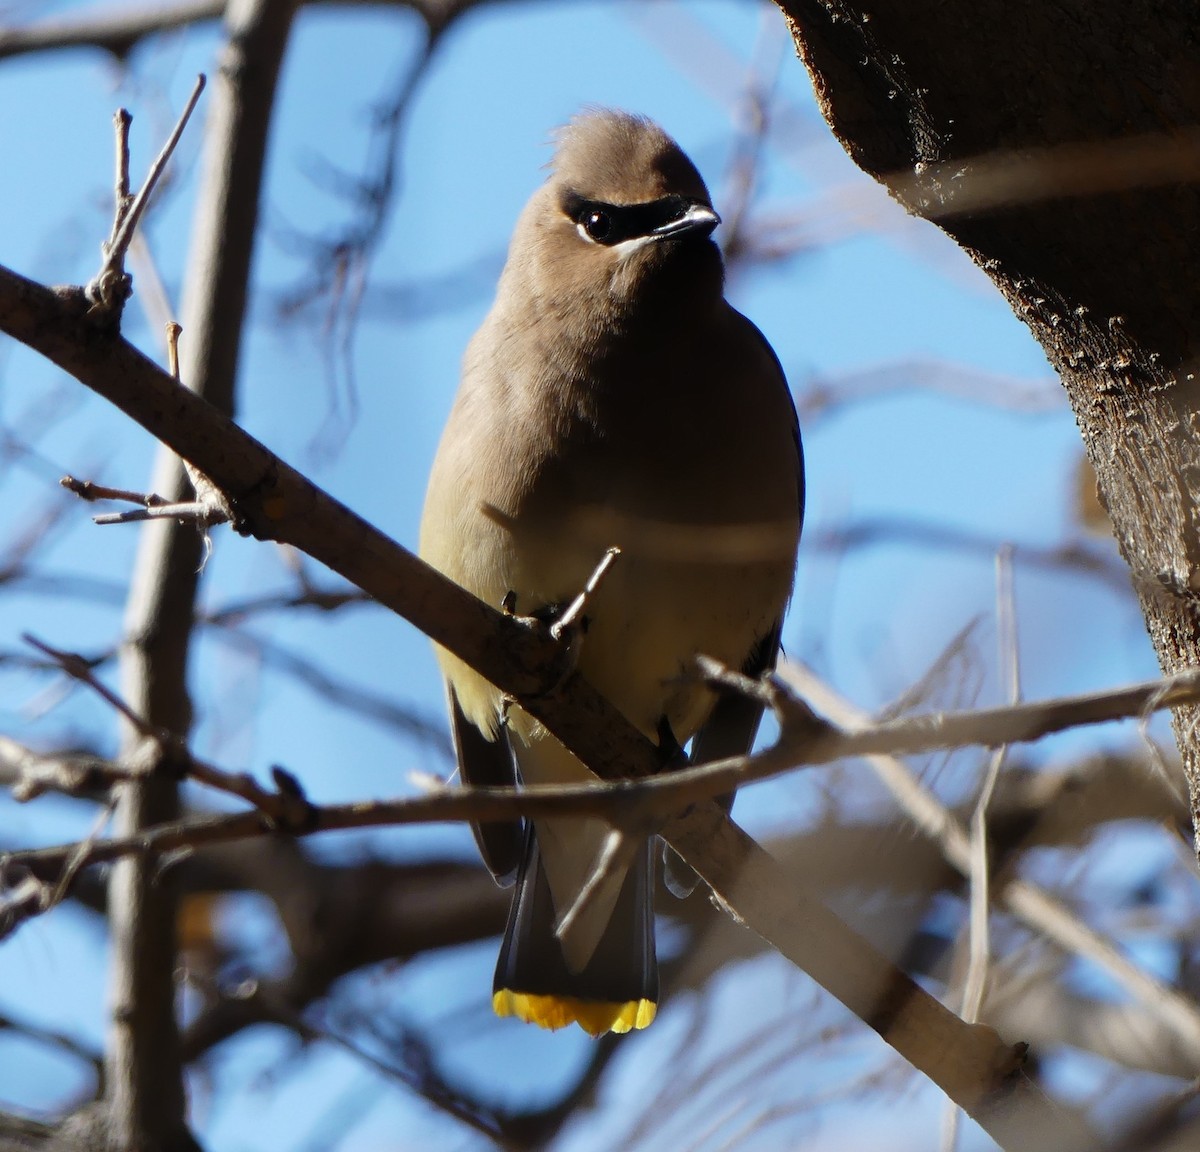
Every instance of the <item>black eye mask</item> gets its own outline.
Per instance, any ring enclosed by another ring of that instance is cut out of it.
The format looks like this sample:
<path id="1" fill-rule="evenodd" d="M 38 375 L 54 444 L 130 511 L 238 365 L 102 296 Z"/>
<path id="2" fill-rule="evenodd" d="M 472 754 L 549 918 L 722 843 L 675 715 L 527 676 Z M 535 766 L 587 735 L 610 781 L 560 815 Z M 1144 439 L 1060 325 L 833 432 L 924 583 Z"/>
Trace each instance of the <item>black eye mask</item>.
<path id="1" fill-rule="evenodd" d="M 616 205 L 584 198 L 574 193 L 568 193 L 563 198 L 562 209 L 567 216 L 583 229 L 591 240 L 605 246 L 612 246 L 627 240 L 652 235 L 666 227 L 681 220 L 694 204 L 684 196 L 672 195 L 645 203 L 626 205 Z"/>

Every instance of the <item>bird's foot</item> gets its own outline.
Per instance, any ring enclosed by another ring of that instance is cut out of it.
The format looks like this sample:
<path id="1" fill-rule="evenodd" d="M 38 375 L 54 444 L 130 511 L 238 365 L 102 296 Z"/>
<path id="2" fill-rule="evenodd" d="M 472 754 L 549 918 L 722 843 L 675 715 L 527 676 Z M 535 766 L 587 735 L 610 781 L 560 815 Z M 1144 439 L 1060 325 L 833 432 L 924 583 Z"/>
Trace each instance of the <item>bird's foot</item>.
<path id="1" fill-rule="evenodd" d="M 508 590 L 502 602 L 502 610 L 532 628 L 546 631 L 558 645 L 560 656 L 547 671 L 546 686 L 540 694 L 549 695 L 557 691 L 578 667 L 580 650 L 588 627 L 587 607 L 606 575 L 620 555 L 620 549 L 613 547 L 607 550 L 581 591 L 569 602 L 541 606 L 528 615 L 521 616 L 517 611 L 518 599 L 516 591 Z"/>

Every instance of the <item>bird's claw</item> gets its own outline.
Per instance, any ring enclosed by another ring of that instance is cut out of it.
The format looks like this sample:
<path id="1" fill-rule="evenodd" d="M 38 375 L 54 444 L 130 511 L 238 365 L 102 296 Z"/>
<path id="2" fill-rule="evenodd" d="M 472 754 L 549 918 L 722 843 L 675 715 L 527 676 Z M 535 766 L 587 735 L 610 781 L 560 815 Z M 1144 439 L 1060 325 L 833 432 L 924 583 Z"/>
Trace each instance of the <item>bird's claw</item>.
<path id="1" fill-rule="evenodd" d="M 510 589 L 504 596 L 501 606 L 503 611 L 528 627 L 547 632 L 557 645 L 558 657 L 547 670 L 546 685 L 538 695 L 550 695 L 557 691 L 577 669 L 583 640 L 588 628 L 587 607 L 604 579 L 621 554 L 619 547 L 609 547 L 579 593 L 569 602 L 544 605 L 529 615 L 519 615 L 517 611 L 518 597 L 516 592 Z"/>

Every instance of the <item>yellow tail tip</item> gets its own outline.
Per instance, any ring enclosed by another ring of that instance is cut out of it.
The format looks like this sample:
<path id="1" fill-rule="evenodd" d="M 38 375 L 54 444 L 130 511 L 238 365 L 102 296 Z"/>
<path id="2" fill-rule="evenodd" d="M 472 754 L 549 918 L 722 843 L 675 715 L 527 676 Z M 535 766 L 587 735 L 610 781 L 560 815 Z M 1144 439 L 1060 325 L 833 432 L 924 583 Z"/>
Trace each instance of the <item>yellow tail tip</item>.
<path id="1" fill-rule="evenodd" d="M 647 999 L 625 1002 L 588 1001 L 568 996 L 538 995 L 502 989 L 493 994 L 493 1010 L 498 1017 L 512 1016 L 546 1029 L 555 1030 L 576 1023 L 594 1038 L 608 1032 L 623 1033 L 647 1027 L 656 1018 L 656 1002 Z"/>

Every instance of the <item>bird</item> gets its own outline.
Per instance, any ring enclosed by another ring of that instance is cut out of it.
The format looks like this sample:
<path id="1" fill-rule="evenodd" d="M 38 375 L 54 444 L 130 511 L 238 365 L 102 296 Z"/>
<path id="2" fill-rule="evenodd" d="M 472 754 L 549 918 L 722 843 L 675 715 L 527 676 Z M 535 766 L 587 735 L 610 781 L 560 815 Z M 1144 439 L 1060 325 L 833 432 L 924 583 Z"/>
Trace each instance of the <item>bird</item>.
<path id="1" fill-rule="evenodd" d="M 693 673 L 699 653 L 756 676 L 774 667 L 792 586 L 804 506 L 804 463 L 795 408 L 779 361 L 760 331 L 725 300 L 723 257 L 712 235 L 720 220 L 697 167 L 666 132 L 649 118 L 613 109 L 589 108 L 558 130 L 549 175 L 519 215 L 491 308 L 464 353 L 460 384 L 431 469 L 420 531 L 419 554 L 431 565 L 491 605 L 549 622 L 580 592 L 608 547 L 621 553 L 587 603 L 577 648 L 578 672 L 667 755 L 691 742 L 694 763 L 749 751 L 762 707 L 742 696 L 712 690 Z M 560 942 L 554 929 L 586 884 L 609 829 L 590 817 L 474 826 L 479 852 L 499 884 L 516 885 L 493 984 L 493 1011 L 550 1029 L 577 1024 L 592 1036 L 645 1028 L 657 1013 L 659 993 L 654 937 L 654 862 L 649 842 L 608 879 Z M 576 783 L 595 779 L 552 735 L 458 657 L 435 646 L 446 688 L 459 772 L 464 785 Z"/>

